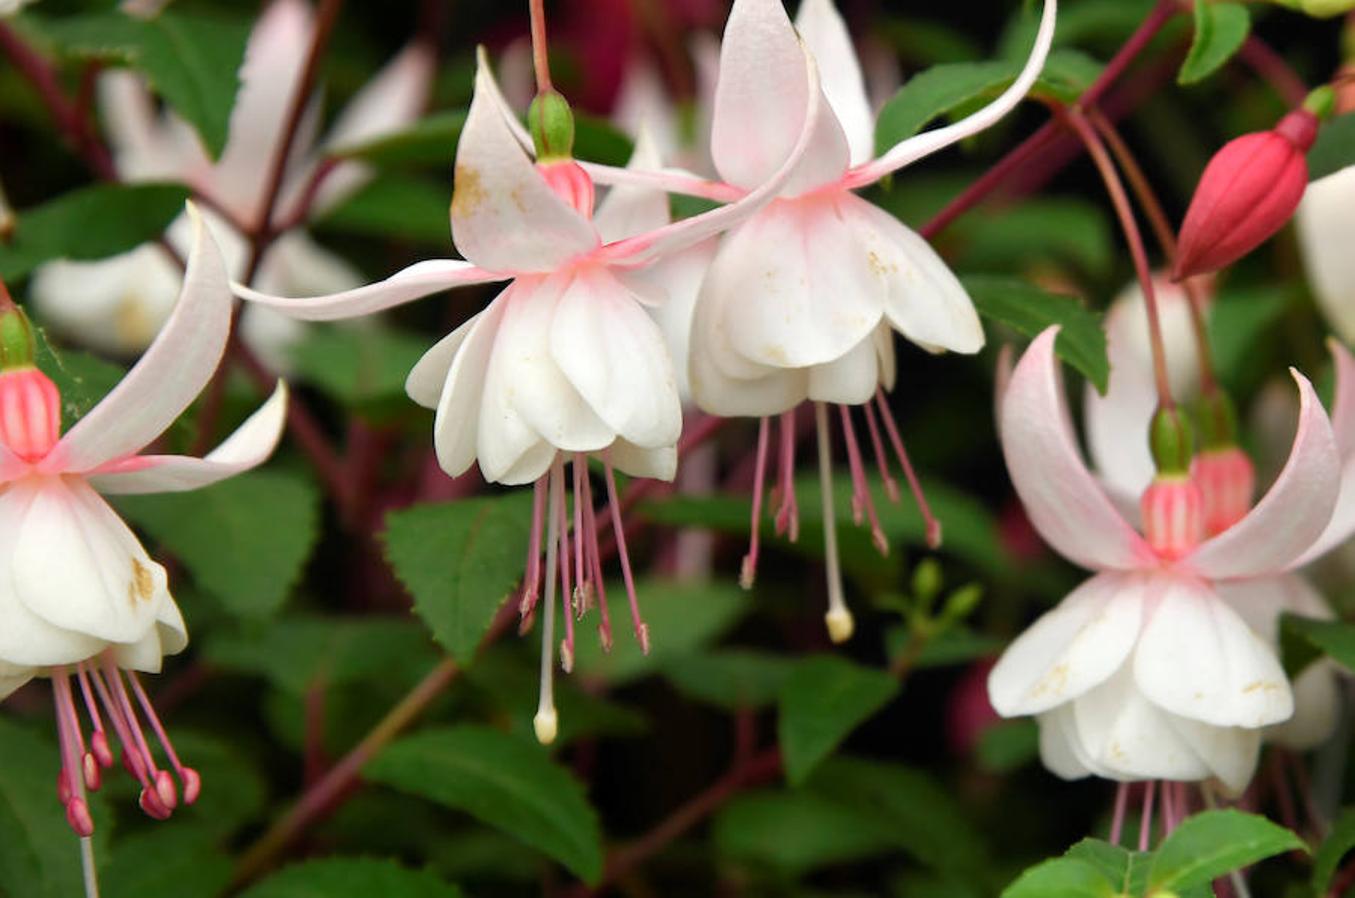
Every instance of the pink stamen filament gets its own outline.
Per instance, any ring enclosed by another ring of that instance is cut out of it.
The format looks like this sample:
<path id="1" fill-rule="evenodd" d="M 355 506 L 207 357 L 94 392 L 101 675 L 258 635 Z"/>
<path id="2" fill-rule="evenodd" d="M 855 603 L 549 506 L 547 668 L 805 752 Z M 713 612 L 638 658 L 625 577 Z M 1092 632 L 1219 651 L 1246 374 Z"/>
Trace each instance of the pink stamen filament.
<path id="1" fill-rule="evenodd" d="M 770 419 L 764 416 L 759 423 L 751 514 L 749 548 L 742 562 L 739 581 L 742 589 L 751 589 L 755 581 L 759 549 L 761 518 L 770 434 Z"/>
<path id="2" fill-rule="evenodd" d="M 1128 795 L 1131 784 L 1122 782 L 1117 785 L 1111 826 L 1109 838 L 1110 843 L 1119 846 L 1127 809 Z"/>
<path id="3" fill-rule="evenodd" d="M 587 466 L 586 457 L 581 453 L 576 453 L 573 459 L 573 516 L 576 587 L 574 591 L 574 611 L 576 618 L 581 619 L 589 607 L 590 583 L 589 569 L 585 563 L 585 532 L 583 524 L 583 482 L 587 477 Z"/>
<path id="4" fill-rule="evenodd" d="M 883 391 L 877 389 L 875 400 L 889 438 L 918 507 L 924 522 L 927 545 L 933 549 L 938 548 L 942 540 L 942 531 L 941 524 L 934 515 L 912 465 L 892 413 L 885 401 Z"/>
<path id="5" fill-rule="evenodd" d="M 1156 781 L 1147 781 L 1145 785 L 1145 794 L 1140 824 L 1140 830 L 1138 848 L 1140 852 L 1148 851 L 1149 845 L 1153 810 L 1154 792 L 1156 785 Z"/>
<path id="6" fill-rule="evenodd" d="M 574 656 L 574 619 L 572 595 L 569 542 L 569 521 L 567 505 L 564 494 L 565 488 L 563 462 L 561 462 L 559 475 L 561 496 L 556 508 L 552 513 L 558 515 L 560 571 L 561 577 L 561 610 L 564 624 L 565 636 L 560 646 L 561 666 L 566 673 L 572 671 Z"/>
<path id="7" fill-rule="evenodd" d="M 185 803 L 190 804 L 196 801 L 200 788 L 200 778 L 196 771 L 182 763 L 165 729 L 135 672 L 129 670 L 126 677 L 130 683 L 144 714 L 183 785 Z"/>
<path id="8" fill-rule="evenodd" d="M 864 410 L 877 467 L 887 495 L 891 502 L 898 503 L 901 499 L 898 483 L 892 475 L 889 468 L 887 453 L 885 449 L 873 405 L 868 401 L 862 406 Z"/>
<path id="9" fill-rule="evenodd" d="M 532 613 L 538 599 L 541 574 L 541 534 L 546 502 L 547 478 L 543 477 L 537 480 L 534 486 L 533 508 L 526 573 L 520 608 L 520 616 L 525 619 Z"/>
<path id="10" fill-rule="evenodd" d="M 839 409 L 853 486 L 853 496 L 852 500 L 854 521 L 859 527 L 862 521 L 862 511 L 868 519 L 873 543 L 882 556 L 888 556 L 888 541 L 880 524 L 874 502 L 866 476 L 864 465 L 848 407 L 840 404 Z"/>
<path id="11" fill-rule="evenodd" d="M 786 535 L 790 542 L 797 542 L 799 533 L 798 509 L 794 485 L 795 449 L 796 440 L 795 411 L 784 412 L 780 417 L 779 435 L 780 441 L 778 504 L 775 521 L 775 531 L 778 536 Z"/>
<path id="12" fill-rule="evenodd" d="M 596 519 L 590 479 L 585 475 L 582 480 L 583 492 L 584 524 L 587 536 L 586 544 L 591 577 L 596 589 L 596 598 L 600 613 L 600 620 L 598 630 L 600 642 L 604 651 L 610 652 L 612 644 L 612 635 L 609 606 L 607 600 L 602 569 Z"/>
<path id="13" fill-rule="evenodd" d="M 107 739 L 101 715 L 89 681 L 89 675 L 83 663 L 77 668 L 77 673 L 85 706 L 93 725 L 94 731 L 90 740 L 93 753 L 102 767 L 106 768 L 111 767 L 113 760 L 113 755 Z"/>
<path id="14" fill-rule="evenodd" d="M 623 529 L 613 469 L 610 460 L 609 454 L 604 454 L 604 472 L 608 495 L 608 503 L 626 590 L 636 637 L 645 655 L 651 650 L 648 629 L 641 616 Z"/>

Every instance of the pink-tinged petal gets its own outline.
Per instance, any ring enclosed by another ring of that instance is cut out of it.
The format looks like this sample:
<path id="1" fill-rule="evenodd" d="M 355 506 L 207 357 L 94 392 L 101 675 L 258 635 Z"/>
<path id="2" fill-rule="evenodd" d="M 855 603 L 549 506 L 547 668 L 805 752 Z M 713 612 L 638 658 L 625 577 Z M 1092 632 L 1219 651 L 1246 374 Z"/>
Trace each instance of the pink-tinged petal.
<path id="1" fill-rule="evenodd" d="M 306 0 L 272 0 L 251 32 L 240 74 L 241 82 L 230 117 L 228 141 L 212 174 L 213 198 L 230 209 L 245 222 L 254 223 L 260 215 L 267 184 L 261 173 L 268 170 L 276 155 L 295 92 L 299 85 L 314 27 L 313 13 Z M 288 166 L 296 164 L 308 152 L 310 140 L 297 140 Z"/>
<path id="2" fill-rule="evenodd" d="M 211 378 L 222 356 L 229 333 L 232 304 L 229 283 L 220 251 L 192 203 L 187 206 L 193 223 L 193 241 L 178 301 L 166 324 L 147 351 L 120 383 L 65 435 L 39 467 L 48 472 L 84 472 L 136 452 L 160 435 L 190 404 Z"/>
<path id="3" fill-rule="evenodd" d="M 438 259 L 416 263 L 377 283 L 324 296 L 308 297 L 285 297 L 273 296 L 239 284 L 232 284 L 235 294 L 243 299 L 272 307 L 300 320 L 319 321 L 335 320 L 365 316 L 456 287 L 505 280 L 512 275 L 486 271 L 462 260 Z"/>
<path id="4" fill-rule="evenodd" d="M 1293 699 L 1287 678 L 1272 648 L 1245 623 L 1204 581 L 1179 575 L 1166 577 L 1159 601 L 1143 629 L 1134 658 L 1134 678 L 1150 701 L 1173 714 L 1216 726 L 1259 727 L 1283 721 L 1293 712 Z"/>
<path id="5" fill-rule="evenodd" d="M 108 70 L 99 75 L 98 99 L 102 122 L 109 139 L 118 176 L 125 181 L 178 180 L 187 177 L 189 168 L 205 168 L 207 164 L 199 145 L 184 139 L 180 129 L 161 117 L 142 77 L 129 70 Z"/>
<path id="6" fill-rule="evenodd" d="M 780 193 L 803 181 L 806 174 L 816 172 L 823 157 L 818 148 L 822 141 L 824 121 L 836 128 L 822 92 L 819 88 L 817 71 L 811 57 L 801 52 L 803 78 L 808 86 L 808 105 L 803 114 L 799 138 L 775 172 L 740 199 L 725 206 L 674 223 L 642 235 L 606 245 L 603 256 L 615 264 L 634 267 L 650 264 L 666 255 L 683 250 L 731 228 L 755 214 Z M 754 5 L 776 0 L 746 0 Z"/>
<path id="7" fill-rule="evenodd" d="M 877 278 L 884 281 L 884 311 L 891 324 L 908 339 L 930 351 L 948 350 L 968 354 L 976 353 L 984 344 L 985 337 L 978 315 L 968 294 L 949 267 L 923 238 L 889 214 L 850 193 L 843 195 L 838 207 L 844 219 L 850 222 L 855 257 Z"/>
<path id="8" fill-rule="evenodd" d="M 416 368 L 416 372 L 426 364 L 440 367 L 440 361 L 429 361 L 429 357 L 440 352 L 442 345 L 451 342 L 456 344 L 443 378 L 439 381 L 435 402 L 434 442 L 439 465 L 451 476 L 461 475 L 473 464 L 477 456 L 478 428 L 487 370 L 503 310 L 503 302 L 497 300 L 428 352 Z M 433 387 L 431 379 L 421 385 L 420 391 Z M 415 397 L 422 405 L 424 396 Z"/>
<path id="9" fill-rule="evenodd" d="M 850 149 L 850 164 L 858 165 L 873 158 L 875 118 L 867 95 L 860 63 L 847 27 L 832 0 L 803 0 L 797 13 L 795 25 L 806 47 L 814 57 L 822 77 L 822 86 L 834 115 L 842 127 Z"/>
<path id="10" fill-rule="evenodd" d="M 475 94 L 458 144 L 451 215 L 453 239 L 462 256 L 489 270 L 518 272 L 548 272 L 598 246 L 598 236 L 591 223 L 551 189 L 513 133 L 498 102 L 490 94 L 493 76 L 482 58 L 476 77 Z"/>
<path id="11" fill-rule="evenodd" d="M 637 55 L 627 64 L 610 119 L 626 133 L 638 138 L 646 132 L 650 134 L 661 155 L 667 158 L 675 158 L 684 148 L 683 128 L 678 111 L 669 93 L 663 75 L 654 59 L 647 55 Z"/>
<path id="12" fill-rule="evenodd" d="M 19 598 L 14 579 L 0 576 L 0 617 L 5 623 L 0 629 L 0 662 L 6 663 L 1 675 L 23 676 L 13 667 L 44 666 L 77 662 L 96 656 L 106 643 L 88 634 L 64 629 L 29 609 Z M 22 532 L 20 524 L 26 517 L 40 489 L 38 479 L 25 479 L 0 493 L 0 518 L 13 524 L 0 529 L 0 567 L 8 571 L 11 567 L 15 548 Z"/>
<path id="13" fill-rule="evenodd" d="M 1290 456 L 1272 487 L 1247 516 L 1227 530 L 1203 543 L 1182 562 L 1206 577 L 1217 579 L 1244 578 L 1282 571 L 1300 560 L 1324 531 L 1333 515 L 1341 485 L 1341 466 L 1331 425 L 1309 381 L 1291 368 L 1300 396 L 1299 422 Z"/>
<path id="14" fill-rule="evenodd" d="M 918 134 L 897 144 L 878 159 L 853 169 L 849 177 L 852 187 L 861 187 L 874 182 L 897 170 L 991 127 L 1019 104 L 1034 84 L 1043 68 L 1053 40 L 1057 10 L 1057 0 L 1044 0 L 1044 7 L 1032 52 L 1015 81 L 993 102 L 955 123 Z"/>
<path id="15" fill-rule="evenodd" d="M 1103 396 L 1089 383 L 1084 393 L 1084 421 L 1089 453 L 1095 470 L 1121 508 L 1132 509 L 1135 518 L 1140 497 L 1156 473 L 1146 435 L 1157 404 L 1148 331 L 1148 320 L 1142 292 L 1134 283 L 1119 293 L 1105 319 L 1107 350 L 1111 371 L 1107 393 Z M 1174 397 L 1185 402 L 1198 393 L 1198 362 L 1188 297 L 1180 286 L 1159 278 L 1155 282 L 1166 359 Z"/>
<path id="16" fill-rule="evenodd" d="M 494 104 L 500 111 L 506 124 L 516 140 L 528 154 L 534 154 L 534 143 L 529 131 L 523 123 L 502 89 L 497 79 L 493 77 L 487 50 L 484 45 L 478 45 L 476 53 L 478 70 L 488 71 L 490 75 L 484 86 L 486 99 Z M 522 62 L 526 88 L 522 101 L 524 105 L 529 102 L 534 87 L 532 83 L 533 76 L 532 72 L 531 49 L 529 43 L 525 39 L 512 44 L 505 53 L 505 65 L 508 56 L 519 49 L 526 51 L 516 57 L 515 62 Z"/>
<path id="17" fill-rule="evenodd" d="M 640 234 L 667 225 L 671 219 L 667 194 L 660 188 L 636 185 L 619 185 L 613 187 L 598 205 L 594 215 L 594 224 L 603 240 L 609 242 Z M 629 171 L 656 172 L 662 168 L 663 160 L 655 139 L 649 131 L 641 129 L 627 167 Z"/>
<path id="18" fill-rule="evenodd" d="M 1338 450 L 1343 459 L 1355 454 L 1355 359 L 1345 345 L 1334 339 L 1328 339 L 1327 344 L 1333 359 L 1335 375 L 1335 391 L 1330 419 Z"/>
<path id="19" fill-rule="evenodd" d="M 1003 450 L 1011 479 L 1033 525 L 1050 545 L 1073 562 L 1090 569 L 1136 569 L 1153 564 L 1154 555 L 1141 536 L 1129 526 L 1086 467 L 1072 433 L 1054 346 L 1057 328 L 1051 327 L 1038 335 L 1014 369 L 1000 411 L 1000 427 Z"/>
<path id="20" fill-rule="evenodd" d="M 226 440 L 204 458 L 180 456 L 135 456 L 123 462 L 106 466 L 90 477 L 89 482 L 99 492 L 107 494 L 134 494 L 189 491 L 207 486 L 255 467 L 264 462 L 276 447 L 286 421 L 287 388 L 280 380 L 270 399 L 253 414 Z"/>
<path id="21" fill-rule="evenodd" d="M 6 446 L 0 443 L 0 485 L 23 475 L 30 469 L 28 463 L 14 453 Z"/>
<path id="22" fill-rule="evenodd" d="M 1100 574 L 1088 580 L 1028 628 L 1007 648 L 989 674 L 988 695 L 995 711 L 1006 717 L 1043 713 L 1078 697 L 1101 684 L 1119 669 L 1131 652 L 1138 635 L 1151 581 L 1142 574 Z"/>
<path id="23" fill-rule="evenodd" d="M 597 184 L 653 189 L 671 193 L 698 197 L 724 203 L 734 202 L 746 195 L 747 191 L 721 182 L 710 181 L 679 169 L 671 168 L 655 171 L 637 170 L 581 161 L 580 165 Z"/>
<path id="24" fill-rule="evenodd" d="M 604 269 L 584 269 L 575 276 L 560 299 L 550 326 L 550 352 L 555 364 L 590 408 L 617 436 L 647 450 L 675 445 L 682 429 L 681 405 L 672 364 L 659 328 L 627 289 Z"/>
<path id="25" fill-rule="evenodd" d="M 126 524 L 89 485 L 78 479 L 44 478 L 40 483 L 21 523 L 10 570 L 17 599 L 30 611 L 56 627 L 110 642 L 132 643 L 141 639 L 154 625 L 162 602 L 169 599 L 164 568 L 151 560 Z"/>

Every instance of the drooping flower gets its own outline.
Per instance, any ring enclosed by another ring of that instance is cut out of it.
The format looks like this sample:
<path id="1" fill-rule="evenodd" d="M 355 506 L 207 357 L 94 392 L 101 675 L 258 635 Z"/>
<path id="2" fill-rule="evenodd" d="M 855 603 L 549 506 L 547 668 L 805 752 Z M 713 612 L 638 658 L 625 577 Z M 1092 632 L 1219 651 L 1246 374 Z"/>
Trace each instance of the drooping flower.
<path id="1" fill-rule="evenodd" d="M 268 179 L 316 24 L 308 0 L 273 0 L 250 36 L 226 146 L 218 160 L 212 160 L 189 125 L 167 110 L 159 111 L 142 78 L 126 70 L 108 71 L 100 77 L 99 101 L 120 179 L 127 181 L 181 181 L 210 203 L 205 212 L 234 277 L 243 277 L 250 253 L 249 240 L 235 227 L 256 228 L 267 198 Z M 255 280 L 262 290 L 279 293 L 335 292 L 361 284 L 361 277 L 350 264 L 311 240 L 303 230 L 302 204 L 309 203 L 312 217 L 334 207 L 360 187 L 368 177 L 367 167 L 355 162 L 328 163 L 322 157 L 410 124 L 421 111 L 431 82 L 433 59 L 430 48 L 415 42 L 392 61 L 350 102 L 322 142 L 315 142 L 313 124 L 299 130 L 272 217 L 272 226 L 283 230 L 262 259 Z M 174 307 L 180 271 L 161 246 L 149 244 L 110 259 L 96 262 L 54 262 L 37 270 L 30 291 L 39 317 L 75 340 L 100 350 L 125 355 L 142 351 Z M 268 309 L 247 310 L 240 324 L 242 338 L 275 370 L 286 370 L 289 350 L 301 336 L 301 325 Z M 182 254 L 191 243 L 191 226 L 182 217 L 172 224 L 167 239 Z M 312 185 L 319 185 L 313 197 L 306 196 Z"/>
<path id="2" fill-rule="evenodd" d="M 613 467 L 637 477 L 673 478 L 682 416 L 674 373 L 662 336 L 644 308 L 665 302 L 667 291 L 644 270 L 703 241 L 746 217 L 775 195 L 805 152 L 823 105 L 812 62 L 802 53 L 795 84 L 803 84 L 800 140 L 784 147 L 784 158 L 765 184 L 736 203 L 681 221 L 612 240 L 613 214 L 605 202 L 593 219 L 593 184 L 570 156 L 568 108 L 553 100 L 534 114 L 548 120 L 530 137 L 509 111 L 481 53 L 473 100 L 458 148 L 451 218 L 454 243 L 468 261 L 444 259 L 420 262 L 370 286 L 312 299 L 287 299 L 237 287 L 238 294 L 310 321 L 361 316 L 461 285 L 509 280 L 511 284 L 483 310 L 431 348 L 410 373 L 406 389 L 416 402 L 436 410 L 434 441 L 440 466 L 455 477 L 477 462 L 486 481 L 508 484 L 535 483 L 534 519 L 523 605 L 524 618 L 536 610 L 543 520 L 547 527 L 541 706 L 535 724 L 541 742 L 553 740 L 557 721 L 551 692 L 557 571 L 566 607 L 561 657 L 564 668 L 572 666 L 575 617 L 587 609 L 602 583 L 587 457 L 600 456 L 637 640 L 647 647 L 648 634 L 639 613 L 615 495 Z M 565 462 L 573 467 L 573 553 L 568 550 L 571 525 L 565 507 Z M 604 645 L 611 639 L 605 603 L 600 601 Z"/>
<path id="3" fill-rule="evenodd" d="M 1355 253 L 1350 252 L 1350 237 L 1355 231 L 1355 164 L 1309 183 L 1295 217 L 1299 245 L 1309 282 L 1320 309 L 1333 330 L 1346 342 L 1355 341 Z"/>
<path id="4" fill-rule="evenodd" d="M 150 558 L 133 533 L 100 495 L 188 491 L 212 484 L 262 463 L 277 443 L 285 419 L 286 392 L 281 381 L 272 397 L 227 440 L 204 458 L 139 453 L 169 427 L 208 382 L 224 353 L 233 302 L 221 254 L 196 212 L 189 208 L 195 234 L 180 297 L 163 330 L 119 385 L 64 434 L 60 434 L 61 402 L 57 386 L 33 364 L 32 335 L 22 314 L 4 294 L 0 328 L 0 559 L 8 586 L 0 594 L 0 698 L 39 675 L 52 679 L 62 763 L 58 792 L 73 830 L 87 836 L 93 829 L 84 790 L 98 788 L 102 771 L 114 761 L 109 729 L 121 744 L 124 766 L 141 782 L 140 806 L 153 817 L 166 818 L 177 804 L 179 787 L 186 802 L 195 801 L 201 784 L 197 773 L 181 761 L 138 678 L 138 672 L 158 673 L 163 656 L 180 652 L 188 642 L 184 621 L 169 591 L 165 569 Z M 173 773 L 158 766 L 151 740 L 159 741 Z"/>
<path id="5" fill-rule="evenodd" d="M 1013 373 L 1001 403 L 1001 437 L 1010 476 L 1034 526 L 1057 552 L 1095 574 L 1009 645 L 988 679 L 994 708 L 1005 716 L 1038 715 L 1045 766 L 1067 778 L 1094 774 L 1123 781 L 1144 779 L 1197 780 L 1215 776 L 1234 792 L 1243 789 L 1254 769 L 1262 728 L 1289 719 L 1294 709 L 1291 688 L 1271 646 L 1253 631 L 1220 593 L 1219 583 L 1248 583 L 1280 574 L 1302 561 L 1332 519 L 1341 465 L 1333 430 L 1309 382 L 1294 371 L 1300 397 L 1300 420 L 1289 459 L 1272 488 L 1244 518 L 1220 534 L 1203 538 L 1203 502 L 1188 473 L 1189 452 L 1179 443 L 1174 465 L 1151 483 L 1143 498 L 1144 535 L 1126 521 L 1084 463 L 1071 430 L 1054 348 L 1055 329 L 1049 329 L 1034 341 Z"/>
<path id="6" fill-rule="evenodd" d="M 753 516 L 760 512 L 771 441 L 769 417 L 780 415 L 777 531 L 796 535 L 793 410 L 805 400 L 814 400 L 824 509 L 829 601 L 826 623 L 834 641 L 848 640 L 854 628 L 837 567 L 828 402 L 838 404 L 852 476 L 854 517 L 869 519 L 876 545 L 885 552 L 888 545 L 879 527 L 849 406 L 862 406 L 881 472 L 891 496 L 897 491 L 885 454 L 885 433 L 928 518 L 899 434 L 883 395 L 894 383 L 893 330 L 927 349 L 974 353 L 983 345 L 983 331 L 968 295 L 948 267 L 922 237 L 853 192 L 995 123 L 1018 103 L 1038 77 L 1051 43 L 1057 4 L 1046 1 L 1033 52 L 1015 81 L 995 101 L 960 121 L 904 140 L 882 155 L 874 155 L 874 117 L 851 39 L 831 0 L 804 0 L 794 26 L 778 0 L 736 0 L 724 35 L 712 130 L 711 155 L 724 183 L 714 184 L 673 172 L 651 175 L 592 166 L 588 171 L 612 183 L 646 183 L 717 200 L 735 200 L 766 179 L 794 139 L 804 98 L 791 79 L 804 44 L 818 61 L 832 115 L 824 116 L 810 150 L 774 202 L 725 236 L 699 293 L 692 330 L 689 374 L 696 404 L 712 414 L 761 417 Z M 756 566 L 758 521 L 741 580 L 750 584 Z M 929 521 L 929 540 L 939 542 L 939 526 Z"/>
<path id="7" fill-rule="evenodd" d="M 1129 287 L 1113 305 L 1106 318 L 1107 347 L 1112 367 L 1109 389 L 1103 398 L 1088 386 L 1084 405 L 1090 453 L 1095 469 L 1111 498 L 1134 521 L 1126 506 L 1153 481 L 1152 460 L 1142 434 L 1146 432 L 1156 404 L 1146 328 L 1147 314 L 1141 293 Z M 1246 453 L 1231 438 L 1212 446 L 1207 439 L 1190 468 L 1202 495 L 1205 535 L 1219 535 L 1246 516 L 1255 498 L 1255 468 Z M 1278 652 L 1280 615 L 1286 612 L 1325 619 L 1333 613 L 1316 589 L 1303 576 L 1286 571 L 1275 576 L 1217 584 L 1218 593 Z M 1331 420 L 1343 466 L 1338 505 L 1323 536 L 1291 568 L 1313 561 L 1355 533 L 1355 464 L 1355 365 L 1346 349 L 1333 342 L 1337 389 Z M 1292 718 L 1264 730 L 1263 738 L 1300 751 L 1315 747 L 1331 735 L 1338 720 L 1338 667 L 1328 660 L 1308 667 L 1293 683 L 1296 707 Z M 1157 294 L 1166 359 L 1175 397 L 1193 404 L 1200 393 L 1198 366 L 1187 297 L 1179 286 L 1159 284 Z M 1223 414 L 1231 428 L 1231 408 L 1221 395 L 1203 400 L 1198 414 L 1204 431 L 1214 414 Z"/>

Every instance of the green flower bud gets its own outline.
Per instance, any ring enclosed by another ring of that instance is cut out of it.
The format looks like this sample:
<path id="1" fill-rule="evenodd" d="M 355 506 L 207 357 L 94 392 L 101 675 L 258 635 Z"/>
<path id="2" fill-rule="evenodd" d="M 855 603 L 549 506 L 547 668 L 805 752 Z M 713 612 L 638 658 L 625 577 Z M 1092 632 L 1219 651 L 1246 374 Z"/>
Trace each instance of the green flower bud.
<path id="1" fill-rule="evenodd" d="M 1235 406 L 1227 392 L 1220 388 L 1201 397 L 1197 404 L 1195 417 L 1199 428 L 1202 448 L 1208 450 L 1216 450 L 1230 448 L 1236 445 L 1237 419 Z"/>
<path id="2" fill-rule="evenodd" d="M 528 119 L 538 161 L 542 162 L 572 158 L 572 150 L 574 138 L 574 120 L 568 101 L 557 91 L 551 89 L 535 95 L 528 112 Z"/>
<path id="3" fill-rule="evenodd" d="M 1330 117 L 1335 108 L 1336 96 L 1335 90 L 1329 85 L 1323 85 L 1310 92 L 1301 106 L 1322 121 Z"/>
<path id="4" fill-rule="evenodd" d="M 23 310 L 14 304 L 7 291 L 0 284 L 0 370 L 10 370 L 18 368 L 31 367 L 35 364 L 36 346 L 31 326 Z"/>
<path id="5" fill-rule="evenodd" d="M 1159 475 L 1177 475 L 1184 476 L 1188 474 L 1194 453 L 1194 443 L 1191 425 L 1187 417 L 1178 407 L 1166 408 L 1159 407 L 1152 418 L 1149 437 L 1151 453 Z"/>

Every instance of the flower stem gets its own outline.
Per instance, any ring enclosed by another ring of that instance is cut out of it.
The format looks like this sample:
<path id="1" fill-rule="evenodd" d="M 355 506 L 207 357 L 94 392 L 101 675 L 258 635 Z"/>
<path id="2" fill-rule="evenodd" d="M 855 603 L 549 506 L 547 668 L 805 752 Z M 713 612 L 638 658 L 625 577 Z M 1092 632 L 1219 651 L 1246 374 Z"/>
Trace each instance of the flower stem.
<path id="1" fill-rule="evenodd" d="M 1081 110 L 1064 108 L 1059 111 L 1060 116 L 1074 131 L 1084 144 L 1102 179 L 1116 212 L 1130 250 L 1147 309 L 1154 374 L 1160 408 L 1169 409 L 1173 404 L 1166 363 L 1159 311 L 1145 248 L 1129 199 L 1114 163 L 1097 133 L 1088 122 Z"/>
<path id="2" fill-rule="evenodd" d="M 544 4 L 544 0 L 529 0 L 532 52 L 538 93 L 546 93 L 553 89 L 549 68 L 548 52 Z"/>
<path id="3" fill-rule="evenodd" d="M 1108 118 L 1096 108 L 1088 110 L 1087 117 L 1102 137 L 1128 181 L 1170 267 L 1174 263 L 1177 251 L 1175 235 L 1161 203 L 1138 161 L 1121 135 Z M 1199 279 L 1188 278 L 1181 282 L 1188 298 L 1192 328 L 1196 344 L 1202 392 L 1207 396 L 1216 393 L 1218 389 L 1213 357 L 1204 320 L 1204 304 L 1206 298 Z"/>
<path id="4" fill-rule="evenodd" d="M 85 836 L 80 839 L 80 843 L 84 888 L 86 898 L 99 898 L 99 887 L 97 869 L 93 850 L 92 837 Z"/>

